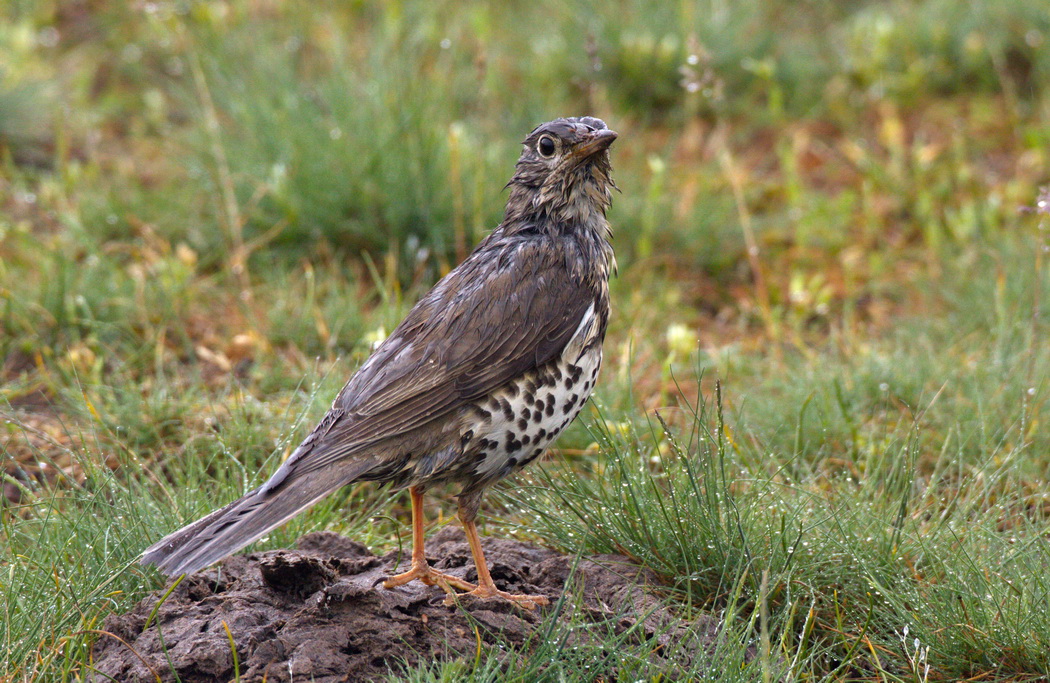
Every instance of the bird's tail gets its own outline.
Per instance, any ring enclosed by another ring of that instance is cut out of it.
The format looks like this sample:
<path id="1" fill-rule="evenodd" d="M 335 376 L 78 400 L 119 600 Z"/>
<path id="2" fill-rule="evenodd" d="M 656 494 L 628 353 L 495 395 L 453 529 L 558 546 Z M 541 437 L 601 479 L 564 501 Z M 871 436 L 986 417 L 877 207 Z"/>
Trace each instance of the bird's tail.
<path id="1" fill-rule="evenodd" d="M 241 549 L 343 485 L 358 478 L 375 464 L 359 461 L 355 463 L 347 463 L 343 472 L 315 471 L 287 478 L 276 488 L 259 487 L 241 498 L 169 535 L 147 549 L 140 560 L 142 564 L 153 564 L 165 574 L 172 576 L 192 572 L 205 567 Z"/>

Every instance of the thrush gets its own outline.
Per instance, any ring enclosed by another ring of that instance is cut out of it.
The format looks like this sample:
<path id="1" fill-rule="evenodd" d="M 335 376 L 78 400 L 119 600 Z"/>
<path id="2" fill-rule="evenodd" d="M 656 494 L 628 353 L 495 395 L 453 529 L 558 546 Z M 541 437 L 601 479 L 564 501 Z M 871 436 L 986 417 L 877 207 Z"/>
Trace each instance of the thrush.
<path id="1" fill-rule="evenodd" d="M 609 314 L 608 280 L 615 263 L 606 214 L 614 187 L 608 149 L 618 135 L 595 117 L 555 119 L 536 128 L 527 136 L 513 175 L 503 220 L 468 257 L 425 294 L 340 391 L 328 413 L 267 481 L 245 496 L 162 539 L 145 551 L 140 561 L 171 575 L 193 572 L 239 550 L 344 485 L 360 481 L 382 482 L 411 491 L 413 546 L 410 570 L 388 579 L 383 586 L 393 588 L 417 579 L 445 590 L 450 600 L 461 591 L 484 598 L 502 597 L 529 608 L 548 603 L 545 596 L 511 594 L 497 589 L 489 572 L 474 521 L 486 488 L 535 461 L 579 413 L 595 386 Z M 476 564 L 477 584 L 438 571 L 429 565 L 424 552 L 423 495 L 428 489 L 443 484 L 461 484 L 457 510 Z"/>

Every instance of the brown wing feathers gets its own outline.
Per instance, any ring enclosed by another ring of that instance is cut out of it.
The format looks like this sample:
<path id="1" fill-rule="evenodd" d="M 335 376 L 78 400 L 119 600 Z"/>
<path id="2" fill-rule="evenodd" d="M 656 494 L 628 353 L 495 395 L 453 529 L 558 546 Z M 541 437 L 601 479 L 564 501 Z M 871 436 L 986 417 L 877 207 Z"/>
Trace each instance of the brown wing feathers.
<path id="1" fill-rule="evenodd" d="M 582 283 L 574 282 L 562 259 L 543 253 L 542 245 L 525 242 L 511 253 L 515 262 L 502 264 L 500 259 L 488 259 L 481 249 L 434 288 L 376 351 L 374 362 L 362 367 L 337 397 L 325 433 L 273 477 L 280 482 L 295 474 L 313 471 L 386 439 L 414 430 L 500 388 L 511 380 L 559 355 L 595 297 L 579 295 Z M 459 280 L 468 278 L 481 285 L 462 290 Z M 482 278 L 476 270 L 487 269 Z"/>

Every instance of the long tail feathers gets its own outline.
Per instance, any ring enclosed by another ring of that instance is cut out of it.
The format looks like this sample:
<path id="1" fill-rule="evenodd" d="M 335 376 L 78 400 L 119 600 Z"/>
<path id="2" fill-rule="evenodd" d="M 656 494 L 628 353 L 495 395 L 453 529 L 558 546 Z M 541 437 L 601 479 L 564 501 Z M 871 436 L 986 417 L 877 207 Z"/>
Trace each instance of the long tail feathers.
<path id="1" fill-rule="evenodd" d="M 241 498 L 169 535 L 147 549 L 140 560 L 142 564 L 153 564 L 164 573 L 171 576 L 192 572 L 205 567 L 241 549 L 343 485 L 358 478 L 375 463 L 359 462 L 338 473 L 317 471 L 286 479 L 279 488 L 265 492 L 261 486 Z"/>

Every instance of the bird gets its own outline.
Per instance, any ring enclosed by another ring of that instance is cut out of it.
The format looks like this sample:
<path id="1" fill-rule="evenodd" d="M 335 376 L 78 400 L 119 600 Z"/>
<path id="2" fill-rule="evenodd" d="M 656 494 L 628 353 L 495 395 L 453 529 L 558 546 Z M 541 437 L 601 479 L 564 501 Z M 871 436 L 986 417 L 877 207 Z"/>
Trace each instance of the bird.
<path id="1" fill-rule="evenodd" d="M 389 590 L 416 580 L 443 589 L 449 604 L 463 595 L 508 600 L 530 610 L 549 603 L 547 596 L 508 593 L 497 588 L 488 568 L 475 522 L 483 495 L 490 486 L 535 461 L 580 412 L 595 387 L 610 313 L 609 278 L 616 268 L 607 213 L 615 189 L 608 149 L 618 135 L 599 118 L 585 116 L 559 118 L 538 126 L 526 136 L 512 176 L 503 219 L 466 258 L 433 286 L 346 383 L 323 418 L 265 483 L 236 500 L 158 541 L 144 551 L 139 561 L 171 577 L 194 572 L 236 552 L 341 487 L 352 482 L 375 481 L 410 491 L 413 543 L 410 568 L 382 583 Z M 457 514 L 475 561 L 477 584 L 439 571 L 429 565 L 424 549 L 424 493 L 444 484 L 460 485 Z"/>

